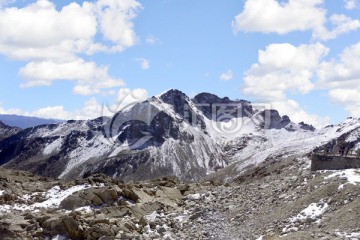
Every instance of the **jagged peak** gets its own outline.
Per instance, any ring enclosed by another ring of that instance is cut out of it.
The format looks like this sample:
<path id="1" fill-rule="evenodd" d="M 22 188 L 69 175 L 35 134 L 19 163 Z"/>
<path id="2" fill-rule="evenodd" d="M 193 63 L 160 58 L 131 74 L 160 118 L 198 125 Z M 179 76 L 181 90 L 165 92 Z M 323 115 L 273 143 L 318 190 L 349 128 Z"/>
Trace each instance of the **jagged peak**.
<path id="1" fill-rule="evenodd" d="M 179 98 L 188 100 L 189 98 L 186 94 L 179 90 L 175 89 L 171 89 L 167 91 L 161 94 L 160 94 L 158 98 L 159 98 L 163 101 L 169 103 L 167 102 L 171 102 L 172 99 Z"/>
<path id="2" fill-rule="evenodd" d="M 304 130 L 315 131 L 316 129 L 313 125 L 302 122 L 299 123 L 300 128 Z"/>
<path id="3" fill-rule="evenodd" d="M 202 93 L 197 94 L 192 100 L 197 103 L 243 103 L 250 104 L 250 102 L 245 100 L 241 100 L 235 99 L 237 100 L 232 100 L 227 97 L 224 97 L 222 98 L 214 94 L 206 92 L 202 92 Z"/>
<path id="4" fill-rule="evenodd" d="M 227 97 L 221 98 L 214 94 L 206 92 L 203 92 L 198 94 L 193 98 L 194 102 L 199 103 L 229 103 L 232 101 Z"/>

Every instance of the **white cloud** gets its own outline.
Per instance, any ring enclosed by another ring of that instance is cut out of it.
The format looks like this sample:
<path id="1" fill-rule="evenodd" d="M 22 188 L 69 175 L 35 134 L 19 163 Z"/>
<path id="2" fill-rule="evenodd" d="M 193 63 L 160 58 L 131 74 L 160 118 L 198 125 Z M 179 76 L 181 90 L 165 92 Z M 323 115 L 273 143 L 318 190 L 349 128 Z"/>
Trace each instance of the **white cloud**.
<path id="1" fill-rule="evenodd" d="M 326 40 L 333 39 L 341 35 L 358 29 L 360 26 L 360 21 L 341 14 L 332 14 L 328 20 L 326 15 L 327 11 L 322 6 L 325 0 L 291 0 L 286 2 L 282 2 L 275 0 L 246 0 L 243 11 L 236 17 L 232 24 L 235 32 L 243 31 L 246 32 L 255 32 L 270 33 L 285 34 L 294 31 L 300 31 L 311 30 L 313 33 L 313 39 Z M 355 7 L 354 1 L 347 1 L 346 6 L 349 7 Z M 332 28 L 330 29 L 326 26 L 329 22 Z"/>
<path id="2" fill-rule="evenodd" d="M 332 101 L 341 105 L 354 117 L 360 117 L 360 101 L 359 103 L 360 95 L 360 71 L 358 64 L 360 61 L 360 42 L 345 49 L 344 50 L 337 59 L 322 62 L 317 73 L 318 80 L 317 84 L 319 88 L 328 89 L 329 91 L 329 95 Z"/>
<path id="3" fill-rule="evenodd" d="M 147 41 L 145 42 L 150 45 L 154 45 L 161 44 L 162 43 L 160 39 L 157 38 L 152 35 L 148 35 L 145 41 Z"/>
<path id="4" fill-rule="evenodd" d="M 313 71 L 318 67 L 320 59 L 328 53 L 328 49 L 321 44 L 303 45 L 296 47 L 287 43 L 283 44 L 270 44 L 265 51 L 261 50 L 259 52 L 258 63 L 255 64 L 246 72 L 244 80 L 245 83 L 242 89 L 243 93 L 248 96 L 252 96 L 256 97 L 262 101 L 276 101 L 285 100 L 287 92 L 299 92 L 304 94 L 307 93 L 315 87 L 311 80 L 313 76 Z"/>
<path id="5" fill-rule="evenodd" d="M 303 122 L 314 125 L 317 128 L 321 128 L 329 124 L 330 122 L 330 118 L 328 117 L 321 117 L 317 115 L 308 113 L 304 110 L 301 107 L 296 101 L 289 99 L 288 99 L 284 101 L 272 102 L 271 105 L 274 109 L 278 110 L 280 114 L 284 115 L 288 115 L 291 119 L 292 121 L 296 123 Z"/>
<path id="6" fill-rule="evenodd" d="M 345 8 L 349 10 L 351 10 L 355 8 L 356 8 L 357 5 L 356 0 L 344 0 L 345 2 Z"/>
<path id="7" fill-rule="evenodd" d="M 319 85 L 322 87 L 329 88 L 347 87 L 360 86 L 355 83 L 359 83 L 360 77 L 360 69 L 358 66 L 360 59 L 360 42 L 345 49 L 344 50 L 337 59 L 334 59 L 330 61 L 326 61 L 322 62 L 321 66 L 317 72 L 319 81 Z"/>
<path id="8" fill-rule="evenodd" d="M 304 121 L 319 126 L 326 124 L 328 119 L 306 113 L 299 104 L 288 98 L 287 94 L 297 92 L 303 94 L 307 93 L 314 89 L 322 89 L 327 91 L 331 101 L 342 106 L 352 117 L 360 117 L 360 68 L 357 66 L 360 61 L 360 42 L 345 49 L 338 57 L 328 61 L 322 60 L 329 50 L 321 44 L 301 45 L 298 47 L 288 44 L 272 44 L 267 47 L 265 51 L 260 50 L 258 62 L 251 67 L 245 75 L 245 83 L 241 91 L 246 95 L 254 97 L 259 100 L 269 102 L 283 114 L 286 114 L 296 121 Z"/>
<path id="9" fill-rule="evenodd" d="M 96 12 L 98 15 L 101 32 L 106 40 L 110 40 L 118 45 L 114 49 L 122 50 L 123 47 L 129 47 L 135 44 L 137 40 L 136 34 L 133 30 L 133 24 L 131 20 L 136 17 L 136 13 L 137 9 L 141 8 L 141 4 L 134 0 L 124 0 L 120 1 L 116 0 L 99 0 L 94 4 L 95 6 Z"/>
<path id="10" fill-rule="evenodd" d="M 51 85 L 54 80 L 65 80 L 77 82 L 73 93 L 84 94 L 100 93 L 104 89 L 123 85 L 122 81 L 109 76 L 105 66 L 97 66 L 95 62 L 87 62 L 80 57 L 84 54 L 90 55 L 99 52 L 116 52 L 132 46 L 136 43 L 137 39 L 132 21 L 141 5 L 135 0 L 118 1 L 114 0 L 98 0 L 94 2 L 84 2 L 80 5 L 74 2 L 57 11 L 55 4 L 47 0 L 39 0 L 22 8 L 11 7 L 5 8 L 0 8 L 0 53 L 12 59 L 24 61 L 28 61 L 27 65 L 20 69 L 20 76 L 24 77 L 23 87 L 27 87 L 43 85 Z M 96 42 L 96 40 L 102 37 L 104 41 Z M 47 69 L 39 69 L 45 67 Z"/>
<path id="11" fill-rule="evenodd" d="M 15 2 L 17 0 L 0 0 L 0 9 L 5 6 L 8 5 L 9 5 Z"/>
<path id="12" fill-rule="evenodd" d="M 98 103 L 95 97 L 90 98 L 89 100 L 85 102 L 83 108 L 72 111 L 65 110 L 64 106 L 50 106 L 42 108 L 29 112 L 23 111 L 19 109 L 4 109 L 0 104 L 0 114 L 14 114 L 27 116 L 31 116 L 43 118 L 61 119 L 68 120 L 72 119 L 79 120 L 94 119 L 101 116 L 111 116 L 120 110 L 133 105 L 138 102 L 142 102 L 148 98 L 147 90 L 143 89 L 135 89 L 121 88 L 118 92 L 117 96 L 115 97 L 114 102 L 109 105 L 109 107 L 103 104 Z"/>
<path id="13" fill-rule="evenodd" d="M 70 116 L 69 113 L 65 111 L 63 106 L 55 106 L 51 107 L 45 107 L 37 110 L 30 113 L 24 114 L 27 115 L 34 116 L 42 118 L 62 119 L 69 119 Z"/>
<path id="14" fill-rule="evenodd" d="M 234 73 L 230 70 L 228 70 L 228 71 L 221 74 L 219 78 L 220 78 L 221 81 L 228 81 L 233 79 L 234 75 Z"/>
<path id="15" fill-rule="evenodd" d="M 12 114 L 21 115 L 23 112 L 19 109 L 11 108 L 13 109 L 5 109 L 3 108 L 1 102 L 0 105 L 0 114 Z"/>
<path id="16" fill-rule="evenodd" d="M 243 11 L 237 16 L 233 22 L 233 28 L 235 32 L 241 31 L 250 32 L 262 32 L 267 33 L 274 32 L 280 34 L 284 34 L 293 31 L 301 30 L 301 31 L 313 29 L 324 24 L 326 12 L 321 6 L 324 0 L 294 0 L 284 3 L 274 0 L 246 0 Z"/>
<path id="17" fill-rule="evenodd" d="M 44 86 L 51 85 L 52 82 L 56 80 L 61 80 L 76 81 L 77 84 L 73 90 L 75 94 L 87 95 L 100 93 L 102 88 L 103 89 L 116 87 L 125 85 L 122 80 L 113 78 L 108 75 L 108 70 L 106 66 L 97 67 L 95 62 L 86 62 L 80 58 L 73 61 L 63 62 L 50 61 L 36 62 L 30 62 L 24 67 L 20 69 L 19 74 L 24 80 L 21 86 L 23 87 Z"/>
<path id="18" fill-rule="evenodd" d="M 150 68 L 150 63 L 147 59 L 143 58 L 138 58 L 134 60 L 139 63 L 141 68 L 144 70 L 146 70 Z"/>
<path id="19" fill-rule="evenodd" d="M 354 31 L 360 28 L 360 21 L 356 19 L 353 19 L 342 14 L 335 14 L 330 17 L 329 21 L 330 21 L 334 29 L 330 30 L 323 26 L 321 26 L 314 30 L 313 35 L 315 39 L 327 40 L 336 38 L 340 35 Z"/>
<path id="20" fill-rule="evenodd" d="M 84 107 L 81 109 L 76 110 L 72 112 L 68 111 L 65 110 L 63 106 L 52 106 L 41 108 L 35 111 L 22 113 L 22 115 L 39 117 L 42 118 L 46 118 L 61 119 L 68 120 L 72 119 L 73 120 L 79 120 L 94 119 L 98 117 L 102 116 L 103 110 L 103 106 L 97 102 L 96 98 L 94 97 L 84 103 Z"/>
<path id="21" fill-rule="evenodd" d="M 360 98 L 360 87 L 352 89 L 348 88 L 341 88 L 330 90 L 329 93 L 330 98 L 336 103 L 343 105 L 346 111 L 350 113 L 352 117 L 360 117 L 360 104 L 359 100 Z"/>
<path id="22" fill-rule="evenodd" d="M 110 108 L 112 112 L 116 112 L 129 107 L 130 106 L 134 105 L 136 103 L 144 101 L 148 98 L 148 94 L 146 90 L 144 89 L 133 89 L 133 90 L 126 88 L 121 88 L 118 92 L 115 102 Z"/>
<path id="23" fill-rule="evenodd" d="M 303 121 L 312 124 L 317 127 L 322 126 L 327 124 L 329 119 L 320 117 L 306 113 L 297 102 L 287 98 L 288 93 L 295 93 L 306 94 L 316 87 L 313 82 L 314 72 L 319 66 L 321 59 L 328 53 L 328 49 L 320 43 L 308 45 L 301 45 L 297 47 L 287 43 L 282 44 L 271 44 L 264 50 L 259 50 L 258 63 L 252 65 L 250 69 L 246 72 L 244 81 L 245 83 L 242 89 L 244 95 L 255 97 L 256 99 L 264 102 L 268 102 L 283 115 L 288 115 L 293 121 L 298 122 Z"/>

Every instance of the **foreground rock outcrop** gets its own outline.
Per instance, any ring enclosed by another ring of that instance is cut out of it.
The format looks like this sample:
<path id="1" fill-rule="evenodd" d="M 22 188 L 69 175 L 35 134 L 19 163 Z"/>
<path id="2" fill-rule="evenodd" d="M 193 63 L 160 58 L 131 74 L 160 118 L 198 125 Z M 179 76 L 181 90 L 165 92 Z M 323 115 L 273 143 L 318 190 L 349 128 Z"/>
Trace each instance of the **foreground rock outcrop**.
<path id="1" fill-rule="evenodd" d="M 305 157 L 271 160 L 245 172 L 231 182 L 225 182 L 220 171 L 197 183 L 183 183 L 175 178 L 163 178 L 138 182 L 130 182 L 124 183 L 101 174 L 90 176 L 84 179 L 68 181 L 41 177 L 26 172 L 10 170 L 0 168 L 0 239 L 169 239 L 280 239 L 345 239 L 357 239 L 360 235 L 360 172 L 355 169 L 325 172 L 310 172 L 310 159 Z"/>

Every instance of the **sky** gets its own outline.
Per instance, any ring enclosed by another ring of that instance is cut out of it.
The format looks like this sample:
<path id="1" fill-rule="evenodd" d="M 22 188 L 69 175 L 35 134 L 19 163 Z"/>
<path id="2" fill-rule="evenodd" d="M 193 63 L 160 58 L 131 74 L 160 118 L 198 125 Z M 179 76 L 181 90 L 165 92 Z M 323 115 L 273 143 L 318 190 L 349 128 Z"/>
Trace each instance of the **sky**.
<path id="1" fill-rule="evenodd" d="M 264 103 L 279 111 L 281 115 L 289 115 L 294 122 L 304 121 L 318 127 L 340 122 L 351 116 L 360 117 L 360 31 L 360 2 L 356 0 L 211 0 L 99 0 L 95 1 L 47 0 L 0 0 L 0 113 L 25 115 L 61 119 L 89 119 L 114 112 L 121 106 L 153 96 L 173 88 L 178 89 L 192 97 L 201 92 L 208 92 L 233 99 L 244 99 L 259 103 Z"/>

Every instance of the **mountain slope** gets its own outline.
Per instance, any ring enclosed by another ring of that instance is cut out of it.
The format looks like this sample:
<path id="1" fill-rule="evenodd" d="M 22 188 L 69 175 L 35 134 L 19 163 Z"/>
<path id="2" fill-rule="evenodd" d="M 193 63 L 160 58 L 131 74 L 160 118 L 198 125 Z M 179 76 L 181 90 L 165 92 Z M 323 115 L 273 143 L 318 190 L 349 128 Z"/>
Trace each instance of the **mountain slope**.
<path id="1" fill-rule="evenodd" d="M 286 116 L 281 117 L 276 110 L 270 110 L 243 100 L 232 100 L 207 93 L 202 93 L 191 99 L 179 90 L 170 90 L 163 94 L 149 99 L 117 113 L 111 118 L 102 118 L 86 121 L 69 121 L 57 124 L 46 125 L 22 130 L 0 141 L 0 164 L 6 167 L 31 171 L 43 175 L 68 179 L 88 176 L 94 173 L 104 173 L 110 176 L 124 180 L 140 180 L 171 175 L 186 180 L 196 180 L 230 165 L 231 171 L 227 178 L 234 179 L 244 170 L 267 160 L 286 156 L 303 155 L 324 144 L 359 126 L 359 121 L 355 119 L 344 123 L 343 127 L 335 126 L 319 130 L 303 123 L 295 124 Z"/>
<path id="2" fill-rule="evenodd" d="M 11 127 L 4 124 L 4 123 L 0 121 L 0 141 L 15 134 L 20 131 L 20 129 L 15 127 Z"/>
<path id="3" fill-rule="evenodd" d="M 191 102 L 188 97 L 178 91 L 174 91 L 135 105 L 129 110 L 120 112 L 111 119 L 101 118 L 89 121 L 70 121 L 58 124 L 40 126 L 23 130 L 12 136 L 0 142 L 0 163 L 7 167 L 27 170 L 44 175 L 65 178 L 72 178 L 84 176 L 96 172 L 104 172 L 109 175 L 127 180 L 134 179 L 152 178 L 157 176 L 174 175 L 188 179 L 200 178 L 216 167 L 223 167 L 227 164 L 219 148 L 201 128 L 201 118 L 198 122 L 199 126 L 191 125 L 180 113 L 182 104 Z M 171 106 L 169 101 L 176 99 L 179 95 L 183 96 L 183 102 L 173 102 Z"/>

